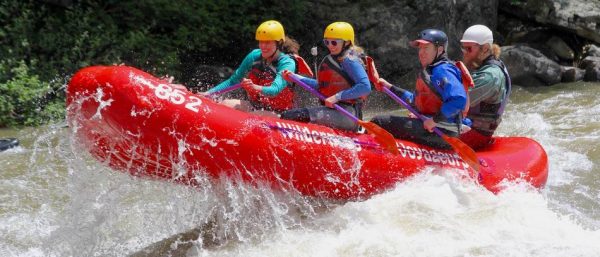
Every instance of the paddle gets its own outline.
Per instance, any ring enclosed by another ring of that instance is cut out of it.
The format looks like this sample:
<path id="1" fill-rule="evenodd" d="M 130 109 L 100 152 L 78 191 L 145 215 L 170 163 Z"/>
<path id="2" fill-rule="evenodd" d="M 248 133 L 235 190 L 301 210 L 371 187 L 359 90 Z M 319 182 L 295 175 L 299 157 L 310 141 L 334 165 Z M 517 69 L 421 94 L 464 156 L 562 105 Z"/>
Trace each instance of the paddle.
<path id="1" fill-rule="evenodd" d="M 240 88 L 241 87 L 241 83 L 238 83 L 234 85 L 227 88 L 216 91 L 208 94 L 208 96 L 215 96 L 229 92 Z"/>
<path id="2" fill-rule="evenodd" d="M 467 145 L 458 138 L 448 136 L 435 127 L 433 131 L 447 142 L 469 166 L 471 166 L 474 170 L 479 171 L 480 167 L 478 159 L 474 150 Z M 392 92 L 387 88 L 382 86 L 383 91 L 394 100 L 402 105 L 419 118 L 424 122 L 427 118 L 419 113 L 399 97 Z"/>
<path id="3" fill-rule="evenodd" d="M 465 162 L 475 170 L 479 173 L 480 167 L 479 162 L 474 150 L 463 142 L 458 138 L 448 136 L 442 132 L 438 128 L 434 128 L 434 132 L 447 142 L 458 154 Z M 384 86 L 380 85 L 379 86 L 385 93 L 397 102 L 402 105 L 424 122 L 427 118 L 419 113 L 413 108 L 403 100 Z M 371 82 L 379 84 L 379 76 L 377 71 L 372 60 L 367 60 L 367 66 L 372 70 L 369 74 Z"/>
<path id="4" fill-rule="evenodd" d="M 365 128 L 367 131 L 375 136 L 375 140 L 389 151 L 394 154 L 398 154 L 399 152 L 397 148 L 395 139 L 390 133 L 377 125 L 371 122 L 367 122 L 359 119 L 349 112 L 337 104 L 334 104 L 335 109 L 354 121 L 356 123 Z M 324 102 L 326 100 L 325 96 L 324 96 L 311 87 L 300 81 L 299 76 L 295 74 L 290 74 L 290 78 L 298 85 L 299 85 L 310 92 Z"/>

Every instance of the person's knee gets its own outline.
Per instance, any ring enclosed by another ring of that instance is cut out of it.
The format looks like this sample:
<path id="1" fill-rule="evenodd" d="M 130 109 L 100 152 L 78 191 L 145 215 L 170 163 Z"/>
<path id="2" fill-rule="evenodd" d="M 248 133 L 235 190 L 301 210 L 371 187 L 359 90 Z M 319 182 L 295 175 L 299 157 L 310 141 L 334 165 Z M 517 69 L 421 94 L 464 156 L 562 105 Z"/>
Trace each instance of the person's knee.
<path id="1" fill-rule="evenodd" d="M 376 124 L 380 126 L 380 127 L 384 127 L 393 126 L 393 123 L 391 119 L 391 116 L 387 115 L 380 115 L 373 117 L 371 120 L 371 122 Z"/>
<path id="2" fill-rule="evenodd" d="M 371 122 L 379 125 L 384 123 L 384 117 L 382 116 L 376 116 L 372 118 L 371 121 Z"/>
<path id="3" fill-rule="evenodd" d="M 442 128 L 439 128 L 441 132 L 445 134 L 450 137 L 459 137 L 459 135 L 457 131 L 453 131 Z"/>
<path id="4" fill-rule="evenodd" d="M 286 111 L 280 114 L 282 119 L 298 121 L 303 122 L 309 122 L 310 120 L 310 115 L 309 111 L 305 108 L 300 108 L 302 109 L 295 109 Z"/>

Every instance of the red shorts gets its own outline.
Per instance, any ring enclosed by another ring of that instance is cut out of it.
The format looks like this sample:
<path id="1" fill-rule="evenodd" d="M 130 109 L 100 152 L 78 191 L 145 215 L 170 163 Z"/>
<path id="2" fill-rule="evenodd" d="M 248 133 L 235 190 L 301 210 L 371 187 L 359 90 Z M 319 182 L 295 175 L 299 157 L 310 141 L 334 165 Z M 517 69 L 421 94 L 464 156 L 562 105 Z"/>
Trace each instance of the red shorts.
<path id="1" fill-rule="evenodd" d="M 487 136 L 480 133 L 473 129 L 461 135 L 460 135 L 459 139 L 468 145 L 475 150 L 481 149 L 487 146 L 493 142 L 493 140 L 492 136 Z"/>

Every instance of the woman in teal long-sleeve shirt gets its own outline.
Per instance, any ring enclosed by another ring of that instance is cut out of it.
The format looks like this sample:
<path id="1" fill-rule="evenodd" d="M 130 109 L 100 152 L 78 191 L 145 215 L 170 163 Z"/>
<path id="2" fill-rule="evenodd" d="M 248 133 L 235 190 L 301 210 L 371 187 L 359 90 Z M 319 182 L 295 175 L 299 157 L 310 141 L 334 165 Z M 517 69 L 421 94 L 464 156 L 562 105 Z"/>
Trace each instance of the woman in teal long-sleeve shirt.
<path id="1" fill-rule="evenodd" d="M 299 46 L 297 42 L 285 36 L 283 26 L 277 21 L 271 20 L 261 24 L 257 29 L 255 38 L 259 41 L 259 48 L 252 51 L 247 55 L 231 77 L 205 93 L 210 94 L 233 86 L 239 83 L 245 89 L 248 100 L 234 99 L 227 99 L 221 102 L 223 104 L 239 110 L 248 111 L 262 110 L 280 112 L 293 108 L 295 96 L 290 84 L 282 78 L 281 72 L 284 70 L 296 70 L 296 62 L 293 57 L 285 53 L 297 54 Z"/>

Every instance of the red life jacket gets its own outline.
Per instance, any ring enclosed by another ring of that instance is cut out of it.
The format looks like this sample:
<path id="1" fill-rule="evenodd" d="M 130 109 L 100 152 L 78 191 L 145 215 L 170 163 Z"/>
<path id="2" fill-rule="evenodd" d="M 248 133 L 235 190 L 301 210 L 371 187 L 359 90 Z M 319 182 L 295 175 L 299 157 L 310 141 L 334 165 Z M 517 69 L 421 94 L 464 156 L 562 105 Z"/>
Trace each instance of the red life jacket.
<path id="1" fill-rule="evenodd" d="M 418 111 L 422 114 L 431 116 L 437 114 L 441 108 L 442 104 L 443 104 L 441 94 L 432 84 L 430 78 L 431 76 L 425 68 L 419 75 L 416 82 L 415 107 L 416 105 Z M 461 80 L 467 96 L 467 102 L 465 107 L 463 110 L 463 117 L 466 117 L 469 109 L 469 99 L 468 95 L 469 89 L 474 86 L 472 78 L 468 70 L 462 62 L 458 61 L 455 64 L 461 72 Z"/>
<path id="2" fill-rule="evenodd" d="M 313 72 L 310 67 L 302 57 L 296 54 L 290 54 L 288 55 L 292 56 L 296 64 L 296 69 L 297 73 L 305 76 L 306 77 L 312 77 L 314 76 Z"/>
<path id="3" fill-rule="evenodd" d="M 249 99 L 255 104 L 279 112 L 291 109 L 294 107 L 294 99 L 295 93 L 291 84 L 284 88 L 277 96 L 268 96 L 263 94 L 257 90 L 246 90 Z M 276 66 L 279 59 L 275 60 L 271 64 L 267 64 L 261 59 L 259 59 L 254 62 L 250 71 L 248 77 L 254 84 L 262 86 L 269 86 L 274 80 L 277 74 Z M 293 54 L 289 55 L 293 58 L 296 63 L 296 69 L 302 74 L 307 75 L 312 77 L 312 72 L 304 60 L 300 56 Z M 281 54 L 279 58 L 284 57 Z"/>
<path id="4" fill-rule="evenodd" d="M 346 72 L 342 68 L 338 62 L 334 60 L 332 56 L 328 54 L 324 59 L 319 66 L 318 75 L 319 92 L 326 97 L 330 97 L 341 91 L 348 89 L 354 86 L 354 82 Z M 364 102 L 368 96 L 363 96 L 358 99 L 352 99 L 339 101 L 347 103 L 352 104 L 357 103 L 357 100 Z"/>

